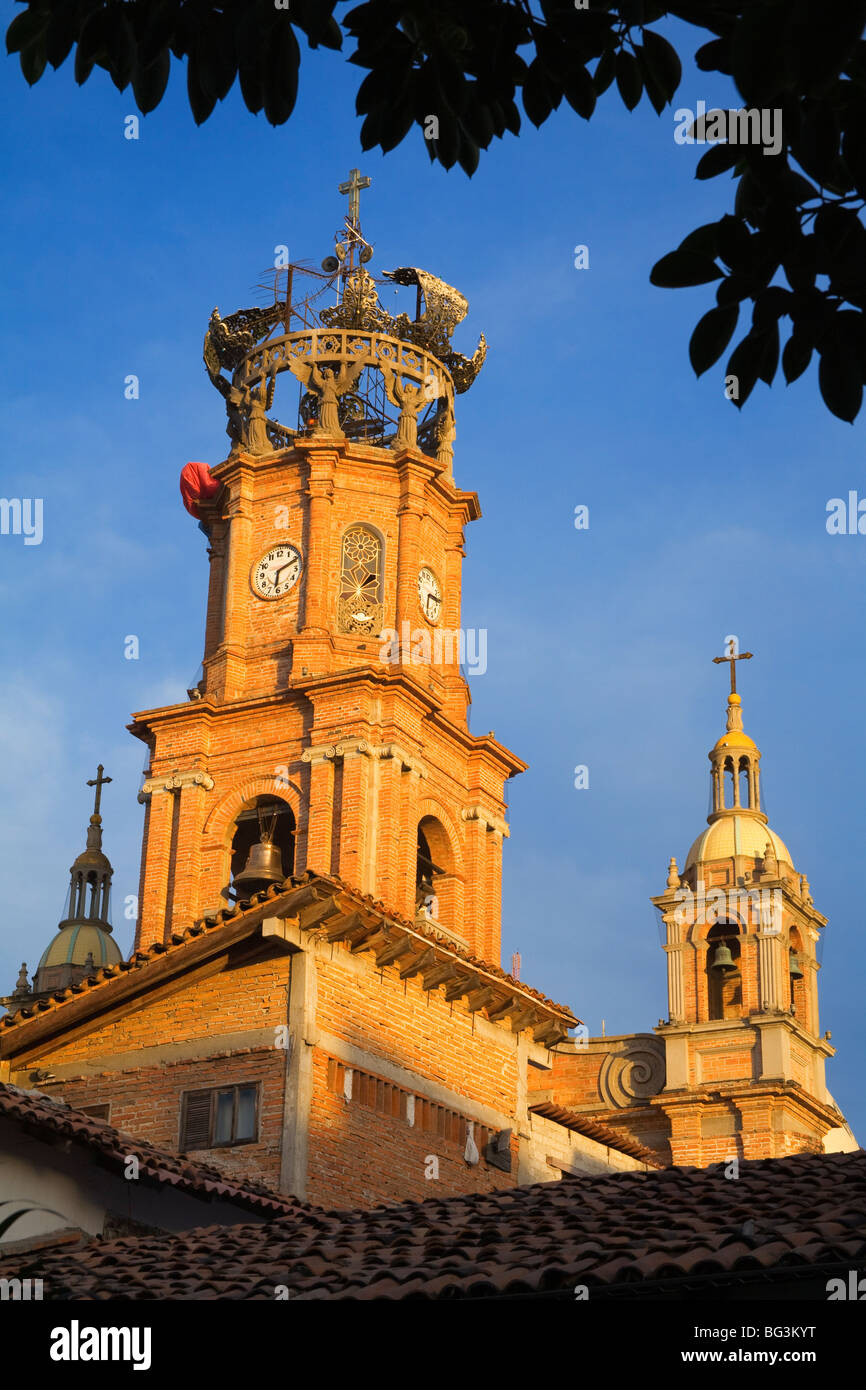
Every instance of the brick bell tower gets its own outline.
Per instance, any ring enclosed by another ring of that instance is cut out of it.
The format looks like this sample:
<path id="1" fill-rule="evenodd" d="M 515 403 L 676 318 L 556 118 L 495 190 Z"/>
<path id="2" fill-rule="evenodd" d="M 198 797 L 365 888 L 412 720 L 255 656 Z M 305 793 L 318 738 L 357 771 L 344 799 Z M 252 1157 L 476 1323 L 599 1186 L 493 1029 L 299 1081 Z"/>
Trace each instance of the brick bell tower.
<path id="1" fill-rule="evenodd" d="M 225 399 L 232 450 L 218 466 L 187 465 L 184 497 L 209 537 L 210 571 L 202 678 L 185 703 L 138 713 L 130 727 L 150 748 L 150 762 L 139 798 L 146 803 L 136 948 L 146 947 L 267 883 L 309 871 L 340 877 L 409 919 L 420 913 L 483 959 L 499 959 L 502 841 L 506 835 L 504 783 L 526 765 L 493 738 L 468 732 L 469 691 L 460 664 L 483 668 L 487 635 L 462 630 L 461 585 L 465 524 L 481 516 L 477 496 L 456 486 L 452 472 L 455 395 L 467 390 L 484 362 L 484 338 L 470 360 L 452 349 L 449 338 L 469 307 L 460 293 L 425 271 L 407 266 L 375 280 L 366 268 L 374 251 L 361 232 L 358 192 L 370 183 L 355 171 L 340 191 L 350 193 L 349 212 L 320 274 L 295 265 L 285 269 L 285 298 L 278 275 L 274 305 L 211 318 L 203 352 L 210 379 Z M 379 285 L 414 288 L 414 314 L 391 317 L 378 302 Z M 277 381 L 299 400 L 297 426 L 290 429 L 270 417 Z"/>
<path id="2" fill-rule="evenodd" d="M 736 689 L 736 662 L 752 655 L 735 653 L 733 646 L 722 660 L 730 663 L 731 679 L 726 731 L 711 749 L 711 807 L 707 827 L 692 844 L 681 873 L 672 857 L 665 892 L 651 900 L 661 912 L 667 935 L 669 1019 L 655 1030 L 665 1043 L 667 1085 L 652 1101 L 669 1119 L 672 1162 L 702 1165 L 735 1157 L 762 1158 L 823 1149 L 829 1131 L 839 1131 L 830 1147 L 846 1147 L 844 1121 L 825 1086 L 825 1060 L 835 1052 L 819 1031 L 817 946 L 827 920 L 815 908 L 806 876 L 796 870 L 790 850 L 769 826 L 762 799 L 759 748 L 743 729 L 741 698 Z"/>

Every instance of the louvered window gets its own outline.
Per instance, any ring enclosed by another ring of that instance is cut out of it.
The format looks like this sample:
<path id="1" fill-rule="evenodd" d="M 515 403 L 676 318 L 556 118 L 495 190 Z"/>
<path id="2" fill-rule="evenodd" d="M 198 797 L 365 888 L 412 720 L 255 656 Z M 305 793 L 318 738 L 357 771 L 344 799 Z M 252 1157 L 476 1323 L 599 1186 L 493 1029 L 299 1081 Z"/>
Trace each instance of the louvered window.
<path id="1" fill-rule="evenodd" d="M 257 1141 L 258 1133 L 259 1084 L 212 1088 L 184 1093 L 182 1102 L 180 1151 L 233 1146 Z"/>

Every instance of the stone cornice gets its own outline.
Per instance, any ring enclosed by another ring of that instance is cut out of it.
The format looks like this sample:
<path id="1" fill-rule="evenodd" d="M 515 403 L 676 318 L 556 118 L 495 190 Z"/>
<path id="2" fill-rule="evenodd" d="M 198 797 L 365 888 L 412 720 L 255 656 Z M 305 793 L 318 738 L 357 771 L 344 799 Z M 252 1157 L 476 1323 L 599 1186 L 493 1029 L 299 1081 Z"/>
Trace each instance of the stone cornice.
<path id="1" fill-rule="evenodd" d="M 473 805 L 462 810 L 461 816 L 464 821 L 479 821 L 488 832 L 497 832 L 506 837 L 510 837 L 510 828 L 505 820 L 480 805 Z"/>
<path id="2" fill-rule="evenodd" d="M 415 772 L 420 778 L 425 778 L 429 775 L 425 764 L 420 760 L 397 744 L 391 743 L 378 745 L 362 738 L 344 738 L 327 743 L 312 745 L 303 751 L 300 756 L 302 762 L 313 764 L 347 757 L 360 756 L 383 760 L 393 759 L 400 762 L 401 770 Z"/>
<path id="3" fill-rule="evenodd" d="M 207 791 L 213 790 L 214 784 L 213 778 L 206 772 L 200 769 L 192 769 L 180 772 L 174 772 L 166 776 L 146 779 L 138 793 L 138 801 L 143 804 L 153 793 L 167 792 L 193 786 L 201 786 Z"/>

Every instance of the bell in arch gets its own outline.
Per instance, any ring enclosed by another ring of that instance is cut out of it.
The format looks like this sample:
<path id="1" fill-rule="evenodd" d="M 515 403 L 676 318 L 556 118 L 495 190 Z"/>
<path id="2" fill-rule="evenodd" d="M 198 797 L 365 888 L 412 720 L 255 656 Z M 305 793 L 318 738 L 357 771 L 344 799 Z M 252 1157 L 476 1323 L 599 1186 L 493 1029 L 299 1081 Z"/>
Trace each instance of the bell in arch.
<path id="1" fill-rule="evenodd" d="M 273 842 L 273 835 L 276 823 L 277 811 L 263 813 L 261 806 L 258 812 L 260 839 L 251 846 L 244 869 L 234 878 L 235 889 L 242 889 L 251 894 L 278 882 L 283 882 L 285 876 L 282 865 L 282 856 L 279 846 Z"/>
<path id="2" fill-rule="evenodd" d="M 789 974 L 792 979 L 802 979 L 804 975 L 800 962 L 799 954 L 791 947 L 789 954 Z"/>
<path id="3" fill-rule="evenodd" d="M 716 971 L 729 972 L 736 969 L 736 965 L 732 957 L 728 943 L 722 940 L 716 948 L 711 963 L 711 968 Z"/>

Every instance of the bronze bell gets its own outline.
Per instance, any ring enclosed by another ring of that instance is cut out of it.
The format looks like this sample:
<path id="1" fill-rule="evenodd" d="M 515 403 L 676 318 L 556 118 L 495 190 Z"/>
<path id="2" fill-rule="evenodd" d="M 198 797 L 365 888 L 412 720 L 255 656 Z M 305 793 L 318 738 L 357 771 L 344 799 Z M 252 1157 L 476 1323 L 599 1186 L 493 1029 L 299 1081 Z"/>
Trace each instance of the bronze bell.
<path id="1" fill-rule="evenodd" d="M 803 979 L 804 973 L 800 964 L 800 959 L 798 953 L 791 947 L 789 954 L 789 974 L 792 979 Z"/>
<path id="2" fill-rule="evenodd" d="M 711 964 L 711 969 L 729 972 L 737 969 L 736 965 L 733 959 L 728 945 L 726 941 L 722 941 L 716 948 Z"/>
<path id="3" fill-rule="evenodd" d="M 246 887 L 252 892 L 268 886 L 272 883 L 282 882 L 285 877 L 282 866 L 282 858 L 280 848 L 271 841 L 264 838 L 251 846 L 246 865 L 235 878 L 234 883 L 235 888 Z"/>

